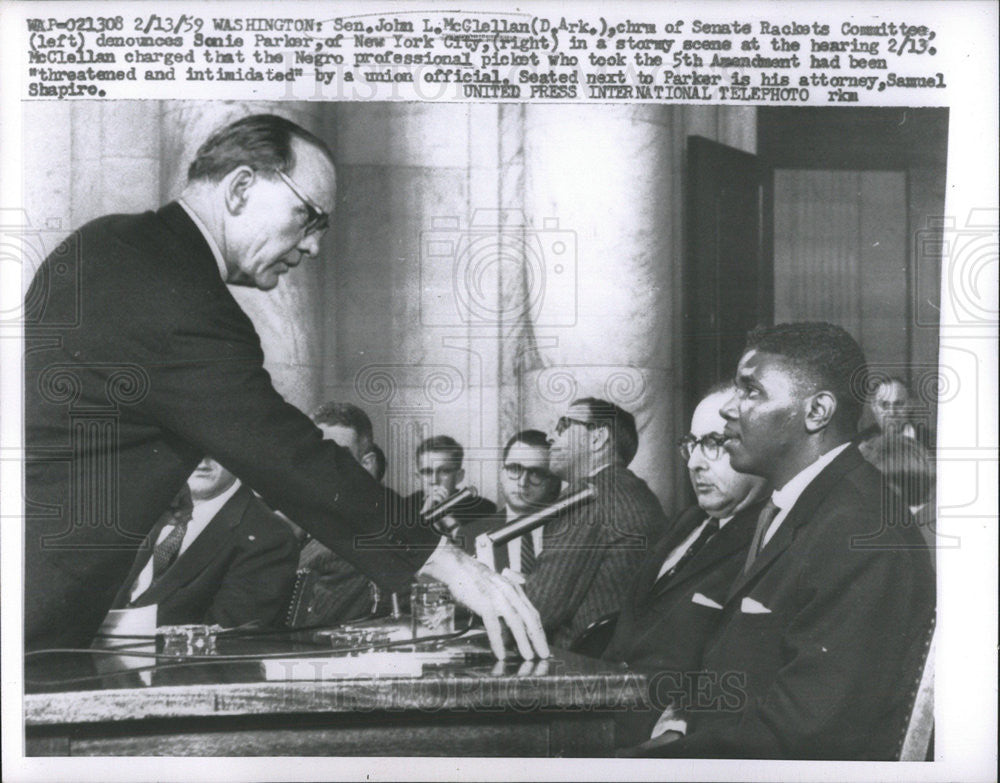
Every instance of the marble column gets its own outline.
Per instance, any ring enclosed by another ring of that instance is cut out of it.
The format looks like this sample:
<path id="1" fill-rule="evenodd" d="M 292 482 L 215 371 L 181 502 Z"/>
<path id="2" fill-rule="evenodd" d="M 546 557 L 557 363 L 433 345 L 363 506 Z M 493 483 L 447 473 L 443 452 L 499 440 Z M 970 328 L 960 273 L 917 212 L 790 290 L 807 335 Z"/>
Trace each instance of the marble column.
<path id="1" fill-rule="evenodd" d="M 335 274 L 327 279 L 324 294 L 329 305 L 326 330 L 337 334 L 336 352 L 328 351 L 324 382 L 325 397 L 358 403 L 373 418 L 376 440 L 384 446 L 390 463 L 386 482 L 405 493 L 415 488 L 413 454 L 418 441 L 430 435 L 451 435 L 465 447 L 467 480 L 488 497 L 496 499 L 498 386 L 497 381 L 498 279 L 505 260 L 498 254 L 495 218 L 503 175 L 500 162 L 498 106 L 484 105 L 354 103 L 335 106 L 336 148 L 341 185 L 335 219 Z"/>
<path id="2" fill-rule="evenodd" d="M 332 242 L 325 237 L 319 258 L 308 260 L 283 278 L 277 288 L 267 292 L 244 286 L 231 286 L 231 292 L 253 321 L 260 337 L 265 357 L 265 366 L 271 374 L 276 389 L 291 403 L 308 413 L 319 403 L 324 345 L 322 286 L 324 267 L 329 261 Z M 184 187 L 187 169 L 197 149 L 214 129 L 241 117 L 257 113 L 274 113 L 288 118 L 323 138 L 322 104 L 294 102 L 230 102 L 172 101 L 163 103 L 162 115 L 161 174 L 163 202 L 176 198 Z"/>
<path id="3" fill-rule="evenodd" d="M 160 195 L 160 101 L 46 101 L 24 103 L 23 128 L 24 205 L 19 219 L 28 232 L 17 236 L 23 240 L 24 278 L 27 286 L 39 263 L 70 231 L 103 214 L 140 212 L 158 207 Z"/>

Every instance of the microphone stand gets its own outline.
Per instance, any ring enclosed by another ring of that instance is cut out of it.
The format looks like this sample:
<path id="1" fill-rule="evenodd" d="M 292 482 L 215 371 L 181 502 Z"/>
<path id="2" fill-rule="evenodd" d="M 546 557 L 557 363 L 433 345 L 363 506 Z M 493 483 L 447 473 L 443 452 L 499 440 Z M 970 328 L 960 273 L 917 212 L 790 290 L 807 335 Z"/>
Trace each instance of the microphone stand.
<path id="1" fill-rule="evenodd" d="M 581 489 L 556 501 L 551 505 L 536 512 L 519 518 L 499 529 L 479 536 L 476 540 L 476 558 L 496 571 L 495 549 L 540 527 L 559 515 L 591 502 L 597 497 L 597 492 L 593 485 L 587 484 Z"/>

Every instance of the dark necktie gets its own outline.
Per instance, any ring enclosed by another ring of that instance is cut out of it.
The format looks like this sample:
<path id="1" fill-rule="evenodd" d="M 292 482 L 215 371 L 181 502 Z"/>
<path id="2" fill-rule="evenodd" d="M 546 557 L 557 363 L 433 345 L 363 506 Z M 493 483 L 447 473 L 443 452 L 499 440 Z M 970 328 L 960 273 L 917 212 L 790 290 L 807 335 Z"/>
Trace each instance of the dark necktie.
<path id="1" fill-rule="evenodd" d="M 781 509 L 770 499 L 760 513 L 752 542 L 748 554 L 744 569 L 744 573 L 748 573 L 764 544 L 764 535 Z"/>
<path id="2" fill-rule="evenodd" d="M 165 526 L 171 528 L 168 534 L 154 547 L 153 556 L 153 581 L 159 579 L 176 558 L 186 533 L 187 527 L 192 515 L 184 510 L 177 510 L 172 513 L 172 521 Z"/>
<path id="3" fill-rule="evenodd" d="M 532 532 L 529 532 L 521 537 L 520 568 L 520 572 L 523 576 L 528 574 L 534 569 L 536 558 Z"/>
<path id="4" fill-rule="evenodd" d="M 686 565 L 719 529 L 720 525 L 718 519 L 710 517 L 696 538 L 673 566 L 664 573 L 656 580 L 655 587 L 658 588 L 667 582 Z"/>

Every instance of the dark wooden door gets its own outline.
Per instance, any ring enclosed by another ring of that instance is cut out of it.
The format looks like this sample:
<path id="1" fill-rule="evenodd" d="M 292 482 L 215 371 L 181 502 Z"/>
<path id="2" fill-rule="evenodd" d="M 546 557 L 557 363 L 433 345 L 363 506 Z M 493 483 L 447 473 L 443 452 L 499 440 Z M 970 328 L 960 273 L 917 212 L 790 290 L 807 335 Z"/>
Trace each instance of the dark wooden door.
<path id="1" fill-rule="evenodd" d="M 686 181 L 686 236 L 682 278 L 684 307 L 683 322 L 685 417 L 688 421 L 700 394 L 713 383 L 733 376 L 748 330 L 759 324 L 770 324 L 773 317 L 773 278 L 771 254 L 766 245 L 770 240 L 770 206 L 765 203 L 765 174 L 755 156 L 698 136 L 688 137 Z"/>

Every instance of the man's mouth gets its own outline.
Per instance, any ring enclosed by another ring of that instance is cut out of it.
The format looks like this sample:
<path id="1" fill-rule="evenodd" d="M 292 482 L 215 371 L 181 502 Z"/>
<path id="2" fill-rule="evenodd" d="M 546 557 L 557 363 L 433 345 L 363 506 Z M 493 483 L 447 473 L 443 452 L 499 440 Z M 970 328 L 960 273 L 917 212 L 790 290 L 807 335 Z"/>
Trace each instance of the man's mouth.
<path id="1" fill-rule="evenodd" d="M 726 446 L 733 442 L 740 440 L 740 436 L 736 432 L 732 430 L 728 427 L 725 427 L 723 431 L 724 441 L 723 445 Z"/>

